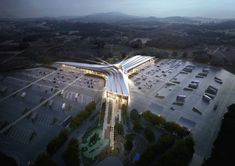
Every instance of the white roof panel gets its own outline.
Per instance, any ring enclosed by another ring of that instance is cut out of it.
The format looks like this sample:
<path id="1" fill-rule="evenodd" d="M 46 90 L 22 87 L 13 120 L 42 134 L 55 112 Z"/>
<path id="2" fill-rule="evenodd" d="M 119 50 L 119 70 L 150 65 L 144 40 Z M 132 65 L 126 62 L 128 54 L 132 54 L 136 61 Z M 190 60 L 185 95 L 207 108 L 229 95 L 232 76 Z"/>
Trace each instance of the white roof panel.
<path id="1" fill-rule="evenodd" d="M 58 62 L 59 64 L 63 64 L 76 67 L 79 68 L 97 71 L 102 72 L 107 75 L 106 86 L 107 93 L 108 92 L 125 96 L 129 96 L 129 92 L 128 81 L 127 77 L 124 73 L 128 72 L 128 70 L 132 69 L 140 65 L 153 58 L 154 57 L 137 55 L 121 62 L 118 64 L 122 65 L 122 71 L 121 69 L 117 69 L 117 67 L 111 64 L 110 65 L 102 64 L 88 64 L 84 63 L 68 62 Z"/>

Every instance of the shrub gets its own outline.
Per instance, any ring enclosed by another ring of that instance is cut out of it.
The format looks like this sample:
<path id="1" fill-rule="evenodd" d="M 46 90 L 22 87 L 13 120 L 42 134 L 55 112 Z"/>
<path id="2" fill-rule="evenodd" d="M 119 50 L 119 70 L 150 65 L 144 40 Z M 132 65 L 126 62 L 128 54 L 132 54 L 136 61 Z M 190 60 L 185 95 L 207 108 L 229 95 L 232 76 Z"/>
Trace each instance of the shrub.
<path id="1" fill-rule="evenodd" d="M 139 116 L 140 118 L 138 111 L 136 109 L 132 109 L 130 113 L 130 117 L 132 121 L 134 121 L 139 120 Z"/>
<path id="2" fill-rule="evenodd" d="M 14 160 L 13 158 L 6 155 L 0 152 L 0 161 L 1 165 L 13 166 L 17 166 L 17 162 L 16 164 L 15 158 Z"/>
<path id="3" fill-rule="evenodd" d="M 123 135 L 124 133 L 123 125 L 119 123 L 115 123 L 114 129 L 115 133 L 120 134 L 118 135 Z"/>
<path id="4" fill-rule="evenodd" d="M 47 146 L 47 152 L 51 155 L 52 155 L 64 144 L 67 139 L 68 135 L 68 131 L 65 129 L 64 129 L 60 131 L 59 135 L 50 141 Z"/>
<path id="5" fill-rule="evenodd" d="M 34 166 L 55 166 L 58 164 L 54 163 L 56 162 L 52 160 L 50 156 L 46 153 L 43 153 L 39 155 L 36 160 L 34 164 Z"/>
<path id="6" fill-rule="evenodd" d="M 152 130 L 148 127 L 146 128 L 145 128 L 144 132 L 146 139 L 150 142 L 154 141 L 155 140 L 155 136 Z"/>
<path id="7" fill-rule="evenodd" d="M 141 166 L 144 165 L 148 165 L 158 156 L 164 153 L 173 145 L 175 141 L 175 137 L 171 135 L 164 135 L 160 137 L 157 143 L 148 147 L 147 148 L 141 156 L 141 158 L 136 164 Z"/>
<path id="8" fill-rule="evenodd" d="M 129 134 L 125 136 L 126 141 L 124 145 L 126 151 L 131 151 L 133 146 L 133 135 Z"/>
<path id="9" fill-rule="evenodd" d="M 93 110 L 95 110 L 96 106 L 96 103 L 93 101 L 91 102 L 85 106 L 84 110 L 80 112 L 74 117 L 72 118 L 69 126 L 74 129 L 75 128 L 79 126 L 82 122 L 90 116 Z"/>
<path id="10" fill-rule="evenodd" d="M 145 111 L 143 114 L 144 118 L 148 121 L 154 125 L 164 125 L 166 121 L 165 118 L 164 118 L 160 116 L 156 115 L 149 111 Z"/>
<path id="11" fill-rule="evenodd" d="M 79 143 L 77 139 L 75 138 L 71 138 L 64 153 L 63 154 L 63 158 L 67 166 L 78 166 L 80 165 L 79 150 Z"/>
<path id="12" fill-rule="evenodd" d="M 176 143 L 176 145 L 161 157 L 158 162 L 157 165 L 162 166 L 168 166 L 177 165 L 184 166 L 188 166 L 193 156 L 194 150 L 194 142 L 192 138 L 193 137 L 188 137 L 186 138 L 185 138 Z"/>

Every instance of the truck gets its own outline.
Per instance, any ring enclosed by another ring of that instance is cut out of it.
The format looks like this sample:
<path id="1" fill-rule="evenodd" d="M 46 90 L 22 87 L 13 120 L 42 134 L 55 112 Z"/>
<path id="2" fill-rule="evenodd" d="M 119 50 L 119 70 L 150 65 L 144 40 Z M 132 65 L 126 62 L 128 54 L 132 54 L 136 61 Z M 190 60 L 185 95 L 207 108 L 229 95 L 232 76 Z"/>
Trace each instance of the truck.
<path id="1" fill-rule="evenodd" d="M 65 90 L 61 90 L 61 93 L 59 94 L 63 95 L 64 91 Z"/>
<path id="2" fill-rule="evenodd" d="M 64 110 L 65 109 L 66 103 L 63 103 L 62 106 L 62 110 Z"/>
<path id="3" fill-rule="evenodd" d="M 202 99 L 204 100 L 202 101 L 206 101 L 208 104 L 211 100 L 211 99 L 208 95 L 204 94 Z"/>
<path id="4" fill-rule="evenodd" d="M 177 102 L 178 101 L 184 102 L 186 97 L 185 95 L 178 95 L 176 98 Z"/>
<path id="5" fill-rule="evenodd" d="M 223 83 L 222 79 L 218 78 L 219 77 L 214 77 L 215 82 L 220 83 L 218 84 L 222 84 Z"/>
<path id="6" fill-rule="evenodd" d="M 23 99 L 26 95 L 26 92 L 22 92 L 21 96 Z"/>
<path id="7" fill-rule="evenodd" d="M 79 94 L 77 92 L 75 95 L 75 100 L 77 100 Z"/>
<path id="8" fill-rule="evenodd" d="M 206 91 L 204 92 L 214 95 L 218 94 L 217 93 L 218 89 L 210 85 L 209 85 Z"/>

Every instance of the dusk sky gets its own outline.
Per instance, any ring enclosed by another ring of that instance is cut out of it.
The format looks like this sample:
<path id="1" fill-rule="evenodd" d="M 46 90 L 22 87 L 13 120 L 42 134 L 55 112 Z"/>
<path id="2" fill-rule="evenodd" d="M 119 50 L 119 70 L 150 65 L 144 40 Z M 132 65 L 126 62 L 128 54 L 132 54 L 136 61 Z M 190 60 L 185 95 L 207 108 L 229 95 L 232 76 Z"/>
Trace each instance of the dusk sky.
<path id="1" fill-rule="evenodd" d="M 119 12 L 131 15 L 144 16 L 169 17 L 167 16 L 183 16 L 192 17 L 199 16 L 203 17 L 224 18 L 235 18 L 235 0 L 0 0 L 0 17 L 42 17 L 47 16 L 51 17 L 66 16 L 78 16 L 90 14 L 94 13 L 107 12 Z"/>

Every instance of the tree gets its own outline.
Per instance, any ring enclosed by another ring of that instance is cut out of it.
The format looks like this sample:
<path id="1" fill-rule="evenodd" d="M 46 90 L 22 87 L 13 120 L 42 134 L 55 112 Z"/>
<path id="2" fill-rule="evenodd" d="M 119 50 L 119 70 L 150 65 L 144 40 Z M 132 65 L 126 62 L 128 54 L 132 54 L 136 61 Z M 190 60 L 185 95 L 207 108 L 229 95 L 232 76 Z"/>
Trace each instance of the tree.
<path id="1" fill-rule="evenodd" d="M 97 49 L 104 49 L 105 45 L 105 42 L 101 40 L 96 40 L 94 44 L 95 44 Z"/>
<path id="2" fill-rule="evenodd" d="M 52 155 L 64 144 L 67 139 L 68 135 L 68 131 L 65 129 L 64 129 L 60 131 L 59 135 L 50 141 L 47 146 L 47 152 L 51 155 Z"/>
<path id="3" fill-rule="evenodd" d="M 179 54 L 175 51 L 172 52 L 172 57 L 177 57 L 178 55 Z"/>
<path id="4" fill-rule="evenodd" d="M 131 134 L 127 134 L 125 137 L 126 141 L 124 145 L 126 151 L 131 151 L 133 146 L 133 135 Z"/>
<path id="5" fill-rule="evenodd" d="M 122 59 L 126 58 L 127 54 L 126 52 L 121 52 L 121 57 Z"/>
<path id="6" fill-rule="evenodd" d="M 128 117 L 128 111 L 126 103 L 125 105 L 124 103 L 121 107 L 121 109 L 122 113 L 121 111 L 122 115 L 123 123 L 125 124 L 129 124 Z"/>
<path id="7" fill-rule="evenodd" d="M 174 122 L 166 122 L 166 120 L 162 117 L 154 114 L 149 111 L 147 111 L 143 113 L 143 118 L 144 116 L 145 120 L 149 122 L 153 125 L 159 125 L 166 129 L 168 131 L 172 133 L 176 134 L 181 137 L 185 136 L 189 134 L 189 132 L 186 128 L 182 127 Z"/>
<path id="8" fill-rule="evenodd" d="M 140 118 L 138 111 L 136 109 L 132 109 L 130 113 L 130 117 L 132 121 L 134 121 L 139 120 L 139 116 Z"/>
<path id="9" fill-rule="evenodd" d="M 163 117 L 156 115 L 149 111 L 145 111 L 143 114 L 143 116 L 145 119 L 145 120 L 150 122 L 151 123 L 153 124 L 151 125 L 163 125 L 167 122 L 166 121 Z"/>
<path id="10" fill-rule="evenodd" d="M 71 138 L 64 153 L 63 154 L 63 158 L 67 166 L 78 166 L 80 165 L 79 150 L 79 143 L 77 139 L 75 138 Z"/>
<path id="11" fill-rule="evenodd" d="M 183 52 L 182 56 L 183 58 L 187 58 L 188 54 L 187 52 Z"/>
<path id="12" fill-rule="evenodd" d="M 140 116 L 137 110 L 136 109 L 132 109 L 130 113 L 130 117 L 132 121 L 133 126 L 133 130 L 136 132 L 139 132 L 142 128 L 142 127 L 140 123 Z"/>
<path id="13" fill-rule="evenodd" d="M 93 100 L 92 102 L 88 103 L 85 107 L 83 111 L 79 112 L 76 116 L 71 119 L 69 126 L 74 129 L 75 128 L 79 126 L 83 121 L 89 117 L 96 108 L 96 104 Z"/>
<path id="14" fill-rule="evenodd" d="M 14 160 L 13 158 L 6 155 L 0 152 L 0 163 L 1 165 L 12 166 L 17 166 L 17 162 L 16 164 L 15 158 Z"/>
<path id="15" fill-rule="evenodd" d="M 89 141 L 88 145 L 91 146 L 95 144 L 96 144 L 96 142 L 100 139 L 98 134 L 96 133 L 94 133 L 89 140 Z"/>
<path id="16" fill-rule="evenodd" d="M 224 165 L 231 165 L 231 163 L 235 163 L 235 157 L 234 159 L 235 149 L 235 142 L 234 144 L 235 136 L 234 132 L 235 130 L 235 104 L 233 104 L 228 107 L 228 111 L 224 114 L 224 118 L 223 118 L 219 133 L 214 143 L 214 148 L 212 149 L 212 153 L 210 158 L 205 161 L 203 165 L 205 166 Z"/>
<path id="17" fill-rule="evenodd" d="M 26 49 L 30 46 L 28 42 L 20 42 L 18 46 L 20 50 L 22 50 Z"/>
<path id="18" fill-rule="evenodd" d="M 102 105 L 100 112 L 99 121 L 99 122 L 102 127 L 103 123 L 105 114 L 106 105 L 106 102 L 103 102 Z"/>
<path id="19" fill-rule="evenodd" d="M 143 47 L 142 41 L 140 40 L 134 40 L 136 41 L 132 41 L 130 44 L 131 47 L 135 49 L 139 49 Z"/>
<path id="20" fill-rule="evenodd" d="M 209 62 L 210 58 L 210 56 L 206 53 L 208 52 L 202 51 L 194 51 L 193 53 L 194 59 L 196 62 L 200 62 L 205 63 Z"/>
<path id="21" fill-rule="evenodd" d="M 225 61 L 224 58 L 225 57 L 217 56 L 213 56 L 213 58 L 211 58 L 210 64 L 216 66 L 223 66 Z"/>
<path id="22" fill-rule="evenodd" d="M 123 135 L 124 133 L 123 125 L 119 123 L 115 123 L 114 129 L 115 133 L 120 134 L 118 135 Z"/>
<path id="23" fill-rule="evenodd" d="M 141 159 L 136 164 L 141 166 L 144 165 L 150 165 L 150 164 L 154 159 L 167 151 L 173 145 L 175 141 L 175 137 L 171 135 L 162 135 L 158 140 L 158 142 L 152 145 L 147 147 L 147 148 L 141 156 Z"/>
<path id="24" fill-rule="evenodd" d="M 177 135 L 182 137 L 188 135 L 189 133 L 187 129 L 180 126 L 174 122 L 166 122 L 164 126 L 165 129 L 173 133 L 176 133 Z"/>
<path id="25" fill-rule="evenodd" d="M 184 166 L 188 166 L 193 156 L 194 150 L 194 142 L 192 138 L 193 137 L 187 137 L 177 142 L 175 146 L 162 156 L 157 163 L 158 166 L 168 166 L 177 165 Z"/>
<path id="26" fill-rule="evenodd" d="M 154 141 L 155 140 L 155 136 L 152 130 L 148 127 L 146 128 L 145 128 L 144 132 L 146 139 L 150 142 Z"/>
<path id="27" fill-rule="evenodd" d="M 34 164 L 34 166 L 55 166 L 58 164 L 54 163 L 56 162 L 52 160 L 50 156 L 46 153 L 43 153 L 39 155 L 36 160 Z"/>
<path id="28" fill-rule="evenodd" d="M 142 127 L 139 121 L 137 120 L 132 122 L 133 124 L 133 129 L 135 132 L 139 132 L 142 128 Z"/>

